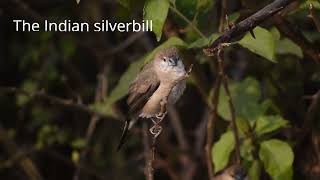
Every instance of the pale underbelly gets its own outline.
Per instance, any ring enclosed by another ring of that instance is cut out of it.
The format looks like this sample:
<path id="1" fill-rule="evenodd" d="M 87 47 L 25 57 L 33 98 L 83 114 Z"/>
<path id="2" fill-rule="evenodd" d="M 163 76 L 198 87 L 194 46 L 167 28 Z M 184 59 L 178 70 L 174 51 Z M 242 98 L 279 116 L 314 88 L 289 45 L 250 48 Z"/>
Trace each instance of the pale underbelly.
<path id="1" fill-rule="evenodd" d="M 139 117 L 145 118 L 149 118 L 154 117 L 160 112 L 161 107 L 160 103 L 164 95 L 165 94 L 169 92 L 163 91 L 159 86 L 159 89 L 156 91 L 154 93 L 149 99 L 145 105 L 142 109 L 139 115 Z M 179 98 L 180 98 L 184 91 L 186 87 L 186 80 L 179 82 L 172 90 L 170 94 L 169 93 L 168 102 L 170 104 L 175 104 Z"/>

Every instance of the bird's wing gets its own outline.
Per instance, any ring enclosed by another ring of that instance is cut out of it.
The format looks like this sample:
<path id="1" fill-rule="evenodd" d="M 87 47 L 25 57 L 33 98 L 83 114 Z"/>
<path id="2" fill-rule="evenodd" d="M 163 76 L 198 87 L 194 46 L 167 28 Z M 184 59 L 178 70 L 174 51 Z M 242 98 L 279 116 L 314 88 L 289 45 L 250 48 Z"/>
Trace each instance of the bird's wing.
<path id="1" fill-rule="evenodd" d="M 153 64 L 148 63 L 143 69 L 137 77 L 131 84 L 129 88 L 127 103 L 129 107 L 129 112 L 131 116 L 136 116 L 156 90 L 157 90 L 160 84 L 160 82 L 156 74 L 153 69 L 153 68 L 149 67 Z"/>
<path id="2" fill-rule="evenodd" d="M 147 102 L 149 99 L 158 88 L 160 84 L 160 82 L 156 74 L 150 66 L 153 64 L 149 63 L 142 70 L 131 84 L 129 88 L 127 103 L 129 107 L 129 113 L 131 117 L 127 118 L 122 135 L 121 136 L 117 149 L 118 152 L 124 143 L 127 134 L 129 129 L 133 125 L 130 125 L 138 119 L 138 115 L 140 111 Z"/>

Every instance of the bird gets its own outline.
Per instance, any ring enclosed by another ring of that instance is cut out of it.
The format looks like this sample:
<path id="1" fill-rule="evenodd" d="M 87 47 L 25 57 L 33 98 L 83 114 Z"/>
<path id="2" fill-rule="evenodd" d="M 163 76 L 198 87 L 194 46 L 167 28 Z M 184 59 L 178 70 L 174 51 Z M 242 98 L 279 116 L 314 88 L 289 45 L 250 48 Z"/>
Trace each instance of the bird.
<path id="1" fill-rule="evenodd" d="M 246 180 L 248 179 L 246 175 L 245 169 L 241 166 L 237 165 L 232 165 L 224 170 L 223 173 L 218 175 L 214 177 L 214 180 Z"/>
<path id="2" fill-rule="evenodd" d="M 124 142 L 124 140 L 128 132 L 139 119 L 151 119 L 155 124 L 155 119 L 164 114 L 159 114 L 162 110 L 162 102 L 165 102 L 165 105 L 174 105 L 182 95 L 186 88 L 186 81 L 184 77 L 188 74 L 186 71 L 178 50 L 176 47 L 170 47 L 168 48 L 164 48 L 158 51 L 154 57 L 154 59 L 147 63 L 137 75 L 135 79 L 131 83 L 128 92 L 127 104 L 129 108 L 129 115 L 125 123 L 124 127 L 117 150 L 119 151 Z"/>

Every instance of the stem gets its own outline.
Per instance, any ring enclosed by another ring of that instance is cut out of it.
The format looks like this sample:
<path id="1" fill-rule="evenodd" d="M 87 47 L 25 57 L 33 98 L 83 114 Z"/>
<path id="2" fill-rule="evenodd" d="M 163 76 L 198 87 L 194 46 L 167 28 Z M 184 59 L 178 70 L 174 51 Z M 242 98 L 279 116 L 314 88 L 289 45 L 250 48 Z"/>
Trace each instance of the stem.
<path id="1" fill-rule="evenodd" d="M 208 118 L 207 127 L 207 140 L 205 148 L 207 160 L 208 175 L 210 179 L 213 179 L 214 177 L 214 169 L 212 161 L 212 157 L 211 148 L 213 143 L 214 125 L 218 117 L 217 113 L 219 97 L 221 82 L 221 76 L 217 74 L 217 78 L 214 89 L 214 93 L 212 101 L 212 109 Z"/>
<path id="2" fill-rule="evenodd" d="M 207 38 L 192 22 L 186 17 L 175 7 L 171 5 L 170 4 L 170 9 L 185 21 L 187 22 L 189 26 L 190 26 L 203 38 Z"/>
<path id="3" fill-rule="evenodd" d="M 309 7 L 309 15 L 308 15 L 313 21 L 318 31 L 319 33 L 320 31 L 320 20 L 316 13 L 316 11 L 313 6 L 313 4 L 310 4 Z"/>
<path id="4" fill-rule="evenodd" d="M 235 26 L 228 30 L 219 37 L 206 49 L 204 50 L 208 53 L 205 54 L 210 54 L 215 55 L 217 49 L 218 50 L 219 49 L 219 45 L 222 43 L 229 42 L 249 31 L 251 30 L 265 20 L 271 17 L 275 14 L 280 11 L 292 2 L 292 0 L 275 0 L 275 1 L 266 6 L 254 14 L 242 21 L 235 25 Z"/>
<path id="5" fill-rule="evenodd" d="M 236 117 L 235 110 L 229 88 L 228 80 L 224 72 L 223 67 L 224 62 L 223 51 L 221 48 L 224 48 L 221 46 L 218 51 L 218 58 L 219 68 L 220 74 L 225 91 L 228 98 L 229 108 L 231 112 L 231 123 L 234 136 L 236 145 L 235 147 L 236 151 L 236 163 L 240 165 L 241 164 L 240 151 L 240 143 L 237 125 L 236 122 Z"/>

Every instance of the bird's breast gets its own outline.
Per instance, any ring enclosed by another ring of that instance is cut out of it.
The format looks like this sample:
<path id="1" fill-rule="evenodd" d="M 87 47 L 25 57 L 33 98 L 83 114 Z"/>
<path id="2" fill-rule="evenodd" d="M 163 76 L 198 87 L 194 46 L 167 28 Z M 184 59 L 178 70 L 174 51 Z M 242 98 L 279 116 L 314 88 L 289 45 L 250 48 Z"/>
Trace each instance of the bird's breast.
<path id="1" fill-rule="evenodd" d="M 159 88 L 157 89 L 149 99 L 143 108 L 139 116 L 143 118 L 148 118 L 156 116 L 160 111 L 161 107 L 160 102 L 161 102 L 163 98 L 168 97 L 168 103 L 171 104 L 175 104 L 178 99 L 180 98 L 184 91 L 186 87 L 186 81 L 184 80 L 180 82 L 171 89 L 172 86 L 165 84 L 160 84 Z"/>

